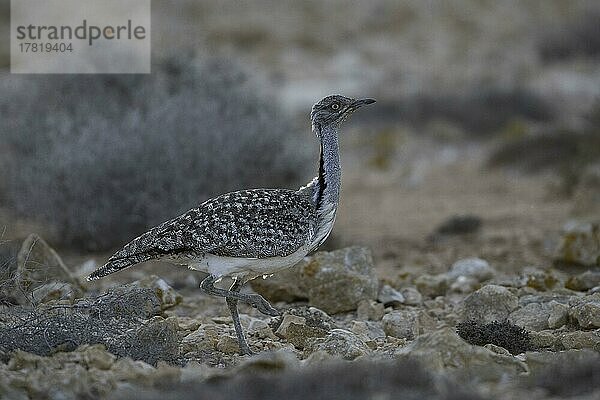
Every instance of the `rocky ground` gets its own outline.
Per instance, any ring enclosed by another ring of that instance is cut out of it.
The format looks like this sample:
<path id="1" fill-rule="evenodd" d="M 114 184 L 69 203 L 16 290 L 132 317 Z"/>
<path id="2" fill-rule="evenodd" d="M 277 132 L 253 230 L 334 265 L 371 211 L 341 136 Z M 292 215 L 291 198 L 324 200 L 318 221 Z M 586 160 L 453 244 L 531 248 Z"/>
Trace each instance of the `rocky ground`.
<path id="1" fill-rule="evenodd" d="M 312 147 L 306 112 L 317 97 L 334 92 L 378 98 L 377 107 L 353 117 L 341 136 L 343 172 L 342 198 L 334 231 L 322 250 L 287 272 L 253 281 L 243 290 L 263 294 L 283 315 L 271 318 L 240 304 L 241 319 L 254 355 L 240 357 L 226 301 L 201 294 L 197 287 L 203 275 L 152 262 L 89 284 L 82 280 L 110 254 L 89 254 L 77 249 L 54 249 L 34 232 L 52 241 L 47 226 L 15 216 L 0 202 L 0 398 L 15 399 L 162 399 L 430 399 L 600 399 L 600 169 L 597 137 L 600 120 L 583 119 L 600 92 L 597 52 L 580 48 L 580 43 L 596 43 L 598 14 L 593 1 L 562 2 L 499 2 L 461 1 L 433 6 L 428 2 L 385 1 L 365 2 L 270 2 L 269 12 L 236 2 L 180 2 L 178 8 L 163 2 L 154 7 L 153 53 L 160 54 L 191 46 L 201 55 L 227 50 L 268 76 L 283 103 L 299 120 L 298 134 Z M 7 65 L 7 51 L 0 50 L 0 65 Z"/>
<path id="2" fill-rule="evenodd" d="M 251 308 L 241 305 L 241 319 L 255 356 L 239 356 L 234 330 L 224 301 L 199 294 L 194 288 L 198 282 L 188 274 L 179 274 L 180 280 L 149 276 L 117 287 L 83 285 L 78 277 L 94 267 L 91 262 L 74 269 L 66 266 L 58 254 L 39 237 L 31 236 L 23 242 L 10 276 L 5 276 L 0 324 L 0 398 L 158 398 L 308 398 L 506 398 L 568 398 L 591 399 L 600 397 L 600 270 L 600 225 L 589 223 L 567 225 L 554 250 L 552 265 L 522 268 L 518 273 L 502 271 L 482 258 L 458 258 L 443 273 L 408 275 L 395 280 L 378 276 L 370 249 L 358 246 L 313 254 L 292 270 L 253 281 L 249 288 L 270 300 L 282 313 L 280 317 L 268 318 Z M 440 236 L 477 228 L 475 220 L 453 219 L 440 229 Z"/>

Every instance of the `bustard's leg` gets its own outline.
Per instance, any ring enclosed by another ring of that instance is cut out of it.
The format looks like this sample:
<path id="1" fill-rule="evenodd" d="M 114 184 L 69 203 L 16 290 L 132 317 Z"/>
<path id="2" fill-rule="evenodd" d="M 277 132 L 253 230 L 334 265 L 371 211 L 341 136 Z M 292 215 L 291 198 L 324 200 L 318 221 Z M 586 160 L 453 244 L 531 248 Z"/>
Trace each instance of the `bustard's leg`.
<path id="1" fill-rule="evenodd" d="M 241 301 L 250 305 L 258 309 L 263 314 L 271 316 L 277 316 L 281 314 L 278 311 L 270 305 L 268 301 L 258 294 L 244 294 L 237 291 L 227 290 L 215 287 L 214 284 L 217 278 L 215 276 L 209 275 L 200 284 L 201 289 L 208 294 L 221 297 L 229 298 Z"/>
<path id="2" fill-rule="evenodd" d="M 240 349 L 240 353 L 243 355 L 252 355 L 253 353 L 250 349 L 248 345 L 241 326 L 237 304 L 239 300 L 231 297 L 226 297 L 226 301 L 230 311 L 233 321 Z M 238 294 L 242 286 L 236 279 L 228 291 L 230 291 Z"/>

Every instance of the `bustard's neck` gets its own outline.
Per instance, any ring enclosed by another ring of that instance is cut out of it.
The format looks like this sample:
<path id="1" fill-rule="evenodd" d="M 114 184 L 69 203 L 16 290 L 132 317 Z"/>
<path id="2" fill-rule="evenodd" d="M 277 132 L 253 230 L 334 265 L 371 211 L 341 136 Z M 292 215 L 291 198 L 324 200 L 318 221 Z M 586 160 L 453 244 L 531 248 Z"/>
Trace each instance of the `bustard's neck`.
<path id="1" fill-rule="evenodd" d="M 339 202 L 339 197 L 341 181 L 341 172 L 339 154 L 338 127 L 325 126 L 323 127 L 315 127 L 316 133 L 320 140 L 320 146 L 319 169 L 316 186 L 313 195 L 313 200 L 318 211 L 327 207 L 332 206 L 336 209 Z"/>

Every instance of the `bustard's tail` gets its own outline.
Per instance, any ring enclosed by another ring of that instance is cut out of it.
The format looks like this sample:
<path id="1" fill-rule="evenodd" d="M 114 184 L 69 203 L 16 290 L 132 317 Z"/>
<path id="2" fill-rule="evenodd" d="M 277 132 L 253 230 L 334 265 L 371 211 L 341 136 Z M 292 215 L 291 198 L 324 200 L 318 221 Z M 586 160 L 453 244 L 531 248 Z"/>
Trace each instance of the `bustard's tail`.
<path id="1" fill-rule="evenodd" d="M 101 267 L 96 270 L 87 277 L 86 281 L 91 281 L 96 280 L 111 274 L 125 269 L 134 265 L 150 259 L 155 258 L 153 256 L 146 254 L 138 254 L 129 257 L 117 258 L 112 258 L 105 264 Z"/>

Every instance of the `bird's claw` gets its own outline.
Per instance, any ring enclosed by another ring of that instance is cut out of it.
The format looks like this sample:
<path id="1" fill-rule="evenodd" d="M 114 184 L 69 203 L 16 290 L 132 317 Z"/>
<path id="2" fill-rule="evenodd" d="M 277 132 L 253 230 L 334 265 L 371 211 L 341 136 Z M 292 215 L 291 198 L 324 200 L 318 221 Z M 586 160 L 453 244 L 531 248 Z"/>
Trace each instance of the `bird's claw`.
<path id="1" fill-rule="evenodd" d="M 262 297 L 263 296 L 258 295 L 255 302 L 251 305 L 256 308 L 262 313 L 269 316 L 278 316 L 282 314 L 278 311 L 278 310 L 271 306 L 269 302 Z"/>

